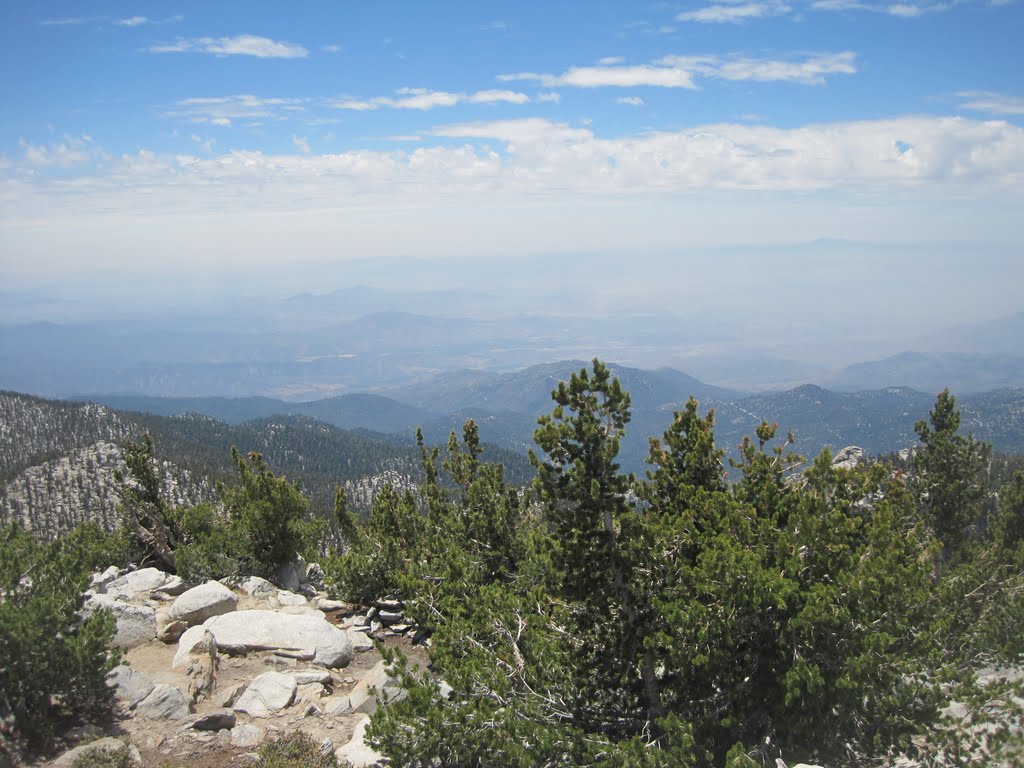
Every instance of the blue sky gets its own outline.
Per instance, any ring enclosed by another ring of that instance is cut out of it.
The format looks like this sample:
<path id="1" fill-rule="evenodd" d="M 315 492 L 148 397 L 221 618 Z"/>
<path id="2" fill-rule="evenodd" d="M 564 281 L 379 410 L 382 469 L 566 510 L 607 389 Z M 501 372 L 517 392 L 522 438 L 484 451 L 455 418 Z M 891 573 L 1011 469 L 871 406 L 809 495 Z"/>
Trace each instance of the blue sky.
<path id="1" fill-rule="evenodd" d="M 909 249 L 902 276 L 933 268 L 949 278 L 937 288 L 953 296 L 963 283 L 954 262 L 998 248 L 972 316 L 1019 309 L 1020 257 L 1024 201 L 1024 5 L 1019 1 L 877 2 L 854 0 L 782 0 L 694 3 L 591 2 L 444 3 L 70 2 L 4 3 L 0 10 L 0 56 L 6 76 L 0 84 L 0 271 L 11 285 L 37 286 L 97 274 L 159 276 L 179 268 L 229 272 L 245 265 L 280 271 L 320 268 L 358 258 L 473 256 L 482 260 L 599 250 L 685 254 L 687 249 L 787 244 L 832 238 Z M 928 262 L 928 244 L 960 247 Z M 751 270 L 766 269 L 752 255 Z"/>

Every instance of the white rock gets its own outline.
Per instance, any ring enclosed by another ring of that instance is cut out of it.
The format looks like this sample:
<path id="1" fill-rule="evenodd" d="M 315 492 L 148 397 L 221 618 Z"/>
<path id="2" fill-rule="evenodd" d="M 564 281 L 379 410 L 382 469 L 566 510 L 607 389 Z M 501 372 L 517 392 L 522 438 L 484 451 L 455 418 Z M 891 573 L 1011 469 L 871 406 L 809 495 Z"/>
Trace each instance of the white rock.
<path id="1" fill-rule="evenodd" d="M 239 589 L 245 594 L 252 597 L 267 597 L 275 593 L 279 590 L 269 581 L 260 577 L 255 576 L 251 576 L 241 583 Z"/>
<path id="2" fill-rule="evenodd" d="M 171 577 L 166 573 L 155 568 L 144 568 L 137 571 L 131 572 L 112 581 L 106 587 L 106 593 L 110 595 L 122 595 L 129 599 L 133 599 L 140 594 L 151 592 L 167 583 Z"/>
<path id="3" fill-rule="evenodd" d="M 353 688 L 346 696 L 332 698 L 327 707 L 329 713 L 336 716 L 353 712 L 372 714 L 377 708 L 378 698 L 382 697 L 388 700 L 392 700 L 399 697 L 399 692 L 392 687 L 396 681 L 386 671 L 386 663 L 382 661 L 376 664 Z"/>
<path id="4" fill-rule="evenodd" d="M 307 605 L 307 600 L 304 596 L 284 590 L 279 590 L 276 596 L 276 602 L 281 606 L 303 606 Z"/>
<path id="5" fill-rule="evenodd" d="M 339 600 L 334 600 L 325 598 L 321 598 L 316 601 L 316 607 L 320 610 L 326 612 L 332 612 L 346 609 L 350 606 L 346 602 Z"/>
<path id="6" fill-rule="evenodd" d="M 298 685 L 302 685 L 315 683 L 326 684 L 330 682 L 331 676 L 327 670 L 323 669 L 307 669 L 300 670 L 290 673 L 295 679 Z"/>
<path id="7" fill-rule="evenodd" d="M 262 728 L 254 724 L 240 724 L 231 729 L 230 736 L 230 742 L 233 746 L 242 748 L 258 746 L 264 738 L 265 732 Z"/>
<path id="8" fill-rule="evenodd" d="M 147 606 L 135 605 L 119 600 L 108 594 L 99 594 L 91 596 L 86 602 L 84 608 L 85 615 L 91 615 L 95 610 L 104 609 L 111 612 L 116 622 L 116 633 L 110 644 L 115 648 L 130 649 L 154 639 L 157 631 L 156 614 L 155 610 Z"/>
<path id="9" fill-rule="evenodd" d="M 296 701 L 304 701 L 315 702 L 326 696 L 326 690 L 323 684 L 316 683 L 303 684 L 298 686 L 296 696 Z"/>
<path id="10" fill-rule="evenodd" d="M 121 740 L 111 737 L 106 737 L 82 746 L 77 747 L 66 752 L 50 764 L 51 768 L 71 768 L 77 760 L 91 754 L 113 756 L 126 752 L 132 765 L 141 765 L 141 760 L 137 749 L 134 749 Z"/>
<path id="11" fill-rule="evenodd" d="M 101 573 L 94 573 L 91 578 L 90 587 L 95 593 L 105 593 L 106 586 L 118 578 L 120 571 L 116 566 L 111 566 Z"/>
<path id="12" fill-rule="evenodd" d="M 374 645 L 373 641 L 365 632 L 358 629 L 350 629 L 346 632 L 355 652 L 364 652 L 373 649 Z"/>
<path id="13" fill-rule="evenodd" d="M 148 676 L 141 671 L 125 665 L 120 665 L 109 672 L 106 677 L 107 685 L 114 688 L 114 697 L 130 709 L 136 706 L 152 692 L 154 685 Z"/>
<path id="14" fill-rule="evenodd" d="M 152 691 L 136 708 L 137 716 L 148 719 L 181 719 L 189 716 L 190 710 L 187 697 L 180 689 L 174 686 L 163 684 L 157 684 Z"/>
<path id="15" fill-rule="evenodd" d="M 188 590 L 180 595 L 171 606 L 171 615 L 173 619 L 184 621 L 190 625 L 198 624 L 212 617 L 231 612 L 236 609 L 238 598 L 231 590 L 218 582 L 211 581 Z"/>
<path id="16" fill-rule="evenodd" d="M 182 634 L 178 641 L 178 648 L 172 661 L 172 669 L 179 669 L 186 668 L 191 662 L 191 652 L 194 647 L 202 642 L 206 631 L 202 625 L 191 627 Z M 218 642 L 218 646 L 223 644 Z"/>
<path id="17" fill-rule="evenodd" d="M 154 589 L 154 593 L 161 593 L 172 596 L 178 596 L 186 591 L 189 587 L 187 583 L 176 575 L 171 577 L 162 585 Z"/>
<path id="18" fill-rule="evenodd" d="M 188 628 L 187 622 L 176 620 L 172 620 L 169 614 L 164 611 L 165 620 L 162 621 L 161 612 L 157 611 L 157 639 L 167 644 L 176 643 Z"/>
<path id="19" fill-rule="evenodd" d="M 353 647 L 346 632 L 326 621 L 322 614 L 290 615 L 264 610 L 250 610 L 213 617 L 202 625 L 212 632 L 221 646 L 240 646 L 252 650 L 280 650 L 289 651 L 300 657 L 310 658 L 318 664 L 328 667 L 345 666 L 353 657 Z M 182 645 L 190 633 L 190 629 L 179 642 L 179 654 Z"/>
<path id="20" fill-rule="evenodd" d="M 366 742 L 365 732 L 370 720 L 368 716 L 363 716 L 356 725 L 352 738 L 348 743 L 335 751 L 335 756 L 340 765 L 347 763 L 353 768 L 370 768 L 381 764 L 383 759 L 382 755 L 371 748 Z"/>
<path id="21" fill-rule="evenodd" d="M 274 672 L 266 672 L 259 676 L 248 686 L 246 690 L 234 705 L 234 710 L 246 713 L 255 717 L 267 717 L 291 704 L 294 699 L 297 688 L 295 679 L 290 675 Z"/>
<path id="22" fill-rule="evenodd" d="M 832 461 L 832 467 L 838 469 L 854 469 L 865 460 L 865 454 L 862 448 L 855 446 L 848 446 L 837 452 Z"/>

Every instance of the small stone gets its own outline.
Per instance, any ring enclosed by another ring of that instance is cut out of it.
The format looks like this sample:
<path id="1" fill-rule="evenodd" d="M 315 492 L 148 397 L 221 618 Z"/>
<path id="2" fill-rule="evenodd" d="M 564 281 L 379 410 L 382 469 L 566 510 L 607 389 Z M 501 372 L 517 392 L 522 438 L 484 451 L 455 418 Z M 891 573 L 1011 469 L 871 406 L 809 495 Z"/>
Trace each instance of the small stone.
<path id="1" fill-rule="evenodd" d="M 326 696 L 326 689 L 322 683 L 310 683 L 297 686 L 296 701 L 316 701 Z"/>
<path id="2" fill-rule="evenodd" d="M 238 685 L 224 695 L 220 697 L 220 707 L 232 707 L 246 690 L 247 685 L 243 683 Z"/>
<path id="3" fill-rule="evenodd" d="M 209 697 L 213 690 L 215 685 L 219 659 L 215 637 L 208 630 L 204 630 L 203 637 L 189 650 L 190 662 L 186 673 L 189 678 L 189 696 L 193 705 Z"/>
<path id="4" fill-rule="evenodd" d="M 97 594 L 88 599 L 84 607 L 85 614 L 90 615 L 98 609 L 108 610 L 114 617 L 116 624 L 116 633 L 110 644 L 116 648 L 129 649 L 143 644 L 155 638 L 157 629 L 155 609 L 146 606 L 134 605 L 117 599 L 107 594 Z"/>
<path id="5" fill-rule="evenodd" d="M 278 605 L 285 606 L 303 606 L 307 604 L 307 599 L 302 595 L 287 591 L 282 590 L 277 593 L 276 598 Z"/>
<path id="6" fill-rule="evenodd" d="M 390 631 L 396 634 L 404 634 L 410 630 L 411 625 L 403 623 L 394 624 L 389 627 Z"/>
<path id="7" fill-rule="evenodd" d="M 165 584 L 171 578 L 167 573 L 151 567 L 128 573 L 112 581 L 106 585 L 106 593 L 112 595 L 120 595 L 128 599 L 132 599 L 142 593 L 152 592 Z"/>
<path id="8" fill-rule="evenodd" d="M 362 627 L 348 630 L 348 636 L 353 648 L 355 652 L 359 653 L 372 650 L 374 646 L 373 640 L 366 634 L 370 627 Z"/>
<path id="9" fill-rule="evenodd" d="M 263 729 L 254 724 L 240 724 L 231 729 L 230 741 L 233 746 L 243 748 L 254 747 L 259 745 L 263 740 L 265 733 Z"/>
<path id="10" fill-rule="evenodd" d="M 239 589 L 245 594 L 252 597 L 268 597 L 276 593 L 278 590 L 270 581 L 256 576 L 252 576 L 243 581 Z"/>
<path id="11" fill-rule="evenodd" d="M 213 731 L 217 731 L 225 729 L 233 729 L 236 724 L 236 716 L 233 710 L 224 708 L 216 710 L 197 716 L 191 723 L 190 727 L 197 730 Z"/>
<path id="12" fill-rule="evenodd" d="M 106 679 L 108 686 L 113 687 L 115 698 L 130 709 L 135 707 L 141 702 L 152 692 L 154 685 L 148 676 L 142 672 L 126 665 L 119 665 L 108 673 Z"/>
<path id="13" fill-rule="evenodd" d="M 293 672 L 292 675 L 298 685 L 305 685 L 315 683 L 326 684 L 330 682 L 331 676 L 327 670 L 323 669 L 306 669 Z"/>
<path id="14" fill-rule="evenodd" d="M 183 719 L 190 714 L 189 702 L 185 694 L 177 687 L 163 684 L 155 685 L 151 693 L 137 706 L 137 715 L 142 718 L 149 719 Z"/>
<path id="15" fill-rule="evenodd" d="M 346 610 L 350 607 L 349 604 L 343 601 L 321 598 L 314 603 L 318 609 L 327 613 Z"/>
<path id="16" fill-rule="evenodd" d="M 366 742 L 365 732 L 370 721 L 369 716 L 364 716 L 356 725 L 352 737 L 348 743 L 336 750 L 335 756 L 339 764 L 347 764 L 354 768 L 367 768 L 380 764 L 384 757 L 371 748 Z"/>
<path id="17" fill-rule="evenodd" d="M 404 613 L 396 611 L 380 610 L 378 613 L 377 617 L 381 623 L 388 625 L 402 622 L 404 619 Z"/>
<path id="18" fill-rule="evenodd" d="M 267 672 L 259 676 L 248 686 L 246 690 L 234 705 L 234 709 L 248 714 L 255 717 L 266 717 L 290 705 L 294 699 L 297 687 L 295 681 L 292 676 L 276 672 Z"/>
<path id="19" fill-rule="evenodd" d="M 177 575 L 171 577 L 162 585 L 153 590 L 155 597 L 161 595 L 176 597 L 180 595 L 189 589 L 188 583 L 183 580 Z"/>
<path id="20" fill-rule="evenodd" d="M 212 617 L 232 612 L 236 609 L 238 598 L 231 590 L 218 582 L 211 581 L 188 590 L 177 597 L 171 608 L 172 619 L 184 621 L 190 625 L 199 624 Z"/>
<path id="21" fill-rule="evenodd" d="M 111 566 L 101 573 L 94 573 L 91 578 L 90 587 L 95 593 L 104 593 L 106 586 L 118 578 L 119 574 L 119 569 L 115 566 Z"/>

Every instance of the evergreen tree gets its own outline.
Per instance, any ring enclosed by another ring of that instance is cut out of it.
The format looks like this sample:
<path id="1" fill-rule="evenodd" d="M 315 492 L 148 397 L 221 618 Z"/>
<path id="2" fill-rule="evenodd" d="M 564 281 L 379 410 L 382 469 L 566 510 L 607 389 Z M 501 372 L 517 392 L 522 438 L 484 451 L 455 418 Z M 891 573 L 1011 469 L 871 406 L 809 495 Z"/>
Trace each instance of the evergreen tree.
<path id="1" fill-rule="evenodd" d="M 923 446 L 914 457 L 914 468 L 919 502 L 943 548 L 946 559 L 955 558 L 971 538 L 973 528 L 977 539 L 977 527 L 982 524 L 988 492 L 987 477 L 992 448 L 968 435 L 959 435 L 960 413 L 957 409 L 955 397 L 947 389 L 938 395 L 928 421 L 920 420 L 914 428 Z"/>
<path id="2" fill-rule="evenodd" d="M 107 644 L 114 634 L 115 622 L 109 614 L 99 610 L 83 620 L 81 615 L 85 592 L 96 555 L 96 530 L 92 529 L 49 544 L 40 543 L 18 526 L 0 527 L 0 763 L 5 755 L 16 764 L 16 753 L 22 746 L 32 750 L 48 748 L 61 727 L 87 720 L 99 720 L 110 713 L 111 693 L 105 684 L 105 674 L 116 664 L 116 657 L 107 653 Z"/>
<path id="3" fill-rule="evenodd" d="M 535 496 L 526 500 L 505 485 L 500 468 L 482 462 L 475 425 L 467 425 L 461 442 L 452 436 L 446 458 L 421 444 L 426 481 L 418 496 L 390 493 L 358 533 L 345 563 L 361 565 L 410 602 L 406 610 L 432 632 L 431 675 L 401 668 L 408 699 L 382 706 L 373 719 L 370 736 L 397 765 L 469 765 L 746 766 L 803 759 L 855 766 L 920 747 L 911 738 L 935 726 L 946 677 L 937 672 L 951 656 L 935 652 L 965 636 L 937 621 L 947 596 L 936 584 L 933 526 L 898 475 L 881 465 L 839 470 L 826 451 L 801 475 L 789 439 L 775 442 L 775 425 L 762 424 L 741 448 L 740 481 L 727 485 L 720 451 L 715 447 L 713 412 L 702 417 L 691 399 L 661 438 L 651 441 L 648 476 L 641 482 L 619 470 L 616 452 L 630 418 L 628 394 L 597 360 L 553 391 L 554 410 L 538 421 Z M 939 417 L 935 427 L 946 433 L 949 421 Z"/>

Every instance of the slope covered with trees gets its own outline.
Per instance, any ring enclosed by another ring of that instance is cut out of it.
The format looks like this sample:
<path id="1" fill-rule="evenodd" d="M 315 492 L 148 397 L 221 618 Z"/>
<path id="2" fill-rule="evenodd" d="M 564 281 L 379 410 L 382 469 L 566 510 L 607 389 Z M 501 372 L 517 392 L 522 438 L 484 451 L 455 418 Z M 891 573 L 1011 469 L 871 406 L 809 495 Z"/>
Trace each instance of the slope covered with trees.
<path id="1" fill-rule="evenodd" d="M 1015 663 L 1024 647 L 1015 628 L 1024 617 L 1019 534 L 1023 474 L 999 490 L 986 487 L 988 447 L 960 433 L 955 401 L 945 392 L 918 430 L 922 441 L 909 480 L 902 470 L 878 462 L 843 467 L 826 450 L 807 466 L 766 423 L 741 445 L 736 483 L 726 484 L 723 455 L 714 443 L 714 417 L 689 401 L 649 450 L 650 469 L 640 479 L 620 470 L 617 453 L 630 420 L 630 396 L 598 361 L 554 390 L 555 407 L 536 430 L 538 478 L 526 496 L 505 483 L 500 467 L 481 462 L 476 425 L 468 424 L 461 441 L 452 440 L 445 458 L 424 448 L 425 484 L 419 492 L 382 494 L 365 524 L 347 520 L 349 549 L 327 569 L 343 594 L 368 601 L 388 591 L 412 601 L 406 611 L 434 630 L 430 675 L 403 669 L 409 698 L 383 707 L 373 720 L 372 735 L 396 764 L 412 766 L 503 765 L 750 766 L 805 759 L 832 766 L 885 764 L 900 754 L 951 764 L 998 764 L 1020 758 L 1020 709 L 1003 687 L 975 685 L 979 663 Z M 950 700 L 963 702 L 964 716 L 943 717 Z M 985 501 L 998 490 L 996 511 Z"/>

